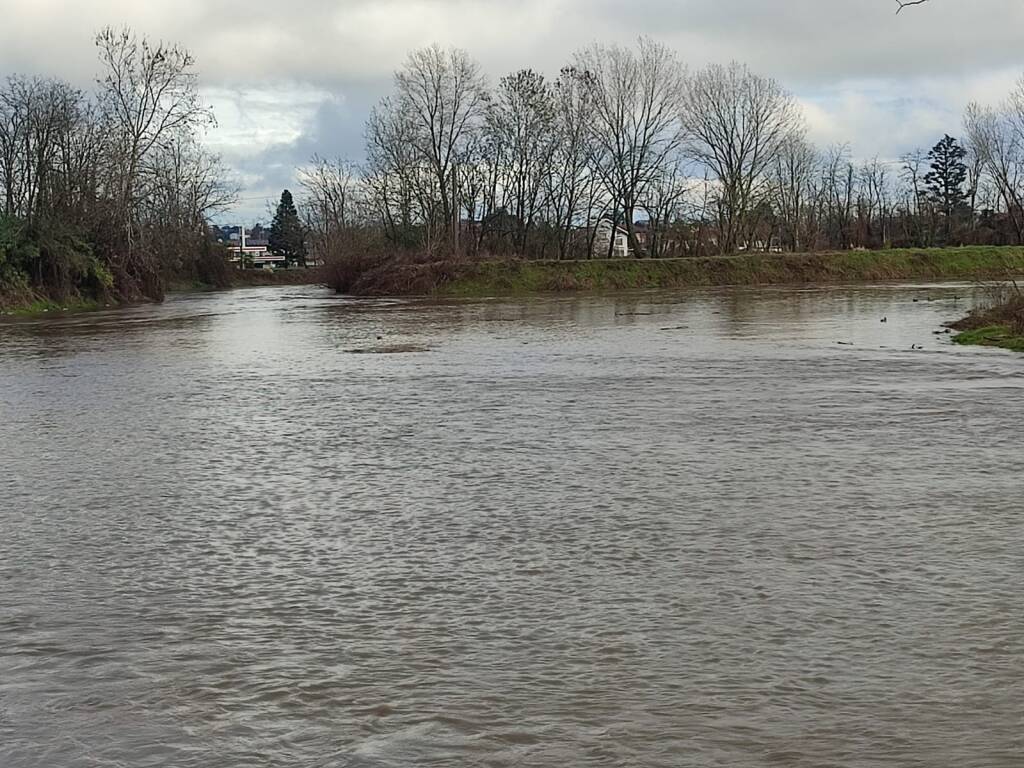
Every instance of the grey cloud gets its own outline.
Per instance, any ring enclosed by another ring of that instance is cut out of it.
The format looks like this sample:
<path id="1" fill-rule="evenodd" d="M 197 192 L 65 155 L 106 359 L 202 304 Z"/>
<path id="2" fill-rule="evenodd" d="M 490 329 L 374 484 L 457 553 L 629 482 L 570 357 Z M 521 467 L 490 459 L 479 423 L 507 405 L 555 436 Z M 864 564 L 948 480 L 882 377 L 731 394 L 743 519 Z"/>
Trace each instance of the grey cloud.
<path id="1" fill-rule="evenodd" d="M 240 146 L 222 148 L 224 158 L 244 182 L 245 194 L 239 208 L 246 220 L 265 218 L 266 201 L 275 200 L 283 188 L 297 189 L 296 170 L 307 164 L 314 155 L 330 158 L 360 159 L 363 152 L 363 125 L 365 118 L 385 84 L 381 83 L 376 87 L 350 88 L 346 99 L 329 96 L 323 99 L 313 112 L 312 116 L 302 125 L 300 134 L 294 140 L 274 142 L 262 147 Z"/>
<path id="2" fill-rule="evenodd" d="M 105 24 L 127 23 L 152 36 L 182 41 L 198 54 L 208 85 L 297 80 L 334 88 L 381 79 L 399 64 L 408 48 L 434 41 L 465 46 L 491 69 L 528 64 L 553 72 L 575 48 L 596 39 L 629 41 L 642 34 L 650 34 L 678 47 L 682 57 L 697 66 L 711 60 L 739 59 L 795 84 L 818 83 L 840 78 L 946 75 L 1017 64 L 1024 5 L 1017 0 L 989 0 L 983 5 L 963 0 L 937 0 L 896 17 L 892 0 L 640 0 L 629 4 L 614 0 L 520 0 L 516 2 L 437 0 L 308 0 L 286 3 L 263 0 L 222 0 L 218 2 L 155 0 L 130 5 L 120 0 L 84 0 L 47 11 L 35 0 L 7 0 L 0 35 L 0 70 L 21 69 L 52 72 L 76 79 L 95 69 L 89 34 Z"/>
<path id="3" fill-rule="evenodd" d="M 245 103 L 220 115 L 224 128 L 210 139 L 247 181 L 247 197 L 287 184 L 293 169 L 315 152 L 358 159 L 362 154 L 362 127 L 370 105 L 389 89 L 390 76 L 411 48 L 437 41 L 466 48 L 493 78 L 526 65 L 554 74 L 574 50 L 596 40 L 630 43 L 640 35 L 650 35 L 670 45 L 693 67 L 712 61 L 740 60 L 784 82 L 807 103 L 812 132 L 820 140 L 846 140 L 870 153 L 896 154 L 912 144 L 925 143 L 940 125 L 955 133 L 966 100 L 993 95 L 1008 82 L 1007 73 L 1021 67 L 1019 30 L 1024 27 L 1024 4 L 1017 0 L 937 0 L 895 16 L 895 0 L 571 0 L 305 0 L 282 4 L 279 0 L 145 0 L 81 0 L 76 3 L 44 4 L 34 0 L 5 0 L 0 29 L 0 76 L 11 71 L 54 74 L 86 87 L 98 70 L 91 34 L 105 24 L 126 24 L 151 37 L 182 42 L 197 54 L 204 88 L 268 99 L 247 113 Z M 298 122 L 298 135 L 276 136 L 275 125 L 295 124 L 297 111 L 308 109 L 311 91 L 317 93 L 315 107 Z"/>

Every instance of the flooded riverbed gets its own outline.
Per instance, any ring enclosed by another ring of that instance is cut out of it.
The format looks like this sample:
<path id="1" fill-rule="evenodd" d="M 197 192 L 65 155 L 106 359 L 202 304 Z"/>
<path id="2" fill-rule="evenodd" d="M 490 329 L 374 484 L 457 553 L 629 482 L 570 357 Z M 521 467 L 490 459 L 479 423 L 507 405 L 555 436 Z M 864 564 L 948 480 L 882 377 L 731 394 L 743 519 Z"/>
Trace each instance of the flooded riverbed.
<path id="1" fill-rule="evenodd" d="M 1024 357 L 998 350 L 956 348 L 937 330 L 972 306 L 969 286 L 735 290 L 454 302 L 346 300 L 313 288 L 271 288 L 174 297 L 163 305 L 0 324 L 0 766 L 350 767 L 436 766 L 1019 766 L 1024 758 L 1024 519 L 1021 436 Z"/>

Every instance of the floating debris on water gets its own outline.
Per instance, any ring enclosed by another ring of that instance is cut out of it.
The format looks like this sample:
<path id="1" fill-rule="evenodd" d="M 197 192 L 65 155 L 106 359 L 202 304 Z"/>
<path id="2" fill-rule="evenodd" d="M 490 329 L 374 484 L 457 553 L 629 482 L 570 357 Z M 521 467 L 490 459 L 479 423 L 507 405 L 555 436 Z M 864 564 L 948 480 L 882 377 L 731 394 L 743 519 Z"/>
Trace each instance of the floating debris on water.
<path id="1" fill-rule="evenodd" d="M 432 350 L 429 347 L 410 344 L 395 344 L 391 345 L 382 345 L 373 347 L 349 349 L 345 351 L 350 354 L 396 354 L 405 353 L 428 352 Z"/>

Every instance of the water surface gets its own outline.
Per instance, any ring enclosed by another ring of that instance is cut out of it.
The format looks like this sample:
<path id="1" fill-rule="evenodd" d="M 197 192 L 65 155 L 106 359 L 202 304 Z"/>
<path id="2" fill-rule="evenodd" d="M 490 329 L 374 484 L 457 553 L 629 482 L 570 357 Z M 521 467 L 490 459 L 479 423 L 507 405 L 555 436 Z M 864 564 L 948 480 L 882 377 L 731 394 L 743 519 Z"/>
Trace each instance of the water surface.
<path id="1" fill-rule="evenodd" d="M 70 766 L 607 766 L 1020 766 L 1024 753 L 1024 519 L 1021 496 L 1024 357 L 998 350 L 957 348 L 935 331 L 972 305 L 969 286 L 898 286 L 868 288 L 762 289 L 454 302 L 348 300 L 311 288 L 265 288 L 175 297 L 161 305 L 0 325 L 0 766 Z"/>

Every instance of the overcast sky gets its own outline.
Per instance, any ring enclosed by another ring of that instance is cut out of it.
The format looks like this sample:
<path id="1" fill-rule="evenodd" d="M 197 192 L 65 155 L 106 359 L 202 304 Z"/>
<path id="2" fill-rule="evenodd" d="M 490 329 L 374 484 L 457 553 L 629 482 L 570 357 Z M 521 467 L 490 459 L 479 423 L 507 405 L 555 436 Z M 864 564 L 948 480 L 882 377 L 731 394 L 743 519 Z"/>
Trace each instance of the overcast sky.
<path id="1" fill-rule="evenodd" d="M 855 156 L 893 158 L 910 149 L 930 146 L 945 132 L 959 134 L 963 108 L 969 100 L 1001 100 L 1024 69 L 1024 2 L 1020 0 L 935 0 L 895 16 L 895 0 L 421 0 L 75 0 L 0 0 L 0 73 L 48 74 L 89 87 L 97 70 L 92 34 L 106 24 L 127 25 L 150 37 L 184 43 L 198 58 L 204 96 L 214 106 L 219 124 L 206 138 L 236 173 L 244 194 L 236 215 L 249 221 L 265 217 L 266 201 L 294 182 L 294 169 L 315 153 L 361 160 L 363 123 L 371 105 L 390 89 L 390 77 L 409 49 L 434 42 L 466 48 L 493 78 L 526 66 L 554 75 L 575 49 L 596 41 L 632 42 L 640 35 L 649 35 L 675 48 L 691 68 L 715 61 L 740 60 L 786 84 L 803 102 L 812 139 L 821 145 L 848 141 Z"/>

